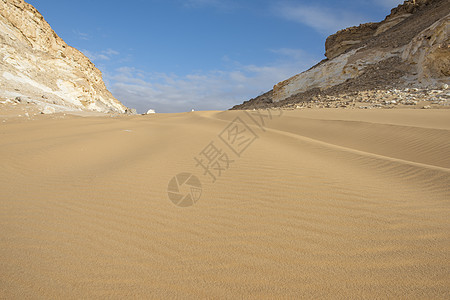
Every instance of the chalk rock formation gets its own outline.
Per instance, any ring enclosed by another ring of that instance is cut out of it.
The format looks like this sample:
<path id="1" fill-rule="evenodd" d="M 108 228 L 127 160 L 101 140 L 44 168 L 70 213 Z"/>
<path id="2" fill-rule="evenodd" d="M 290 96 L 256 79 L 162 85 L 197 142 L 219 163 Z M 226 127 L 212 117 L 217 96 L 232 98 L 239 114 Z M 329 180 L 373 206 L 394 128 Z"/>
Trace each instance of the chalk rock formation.
<path id="1" fill-rule="evenodd" d="M 390 15 L 383 21 L 378 23 L 370 23 L 342 30 L 329 37 L 326 42 L 326 54 L 327 58 L 310 69 L 275 85 L 272 92 L 252 99 L 234 107 L 234 109 L 242 109 L 265 108 L 270 107 L 270 103 L 277 103 L 285 100 L 293 102 L 320 94 L 334 94 L 338 91 L 353 91 L 383 88 L 404 88 L 411 85 L 424 88 L 434 86 L 439 86 L 450 83 L 450 50 L 449 46 L 450 8 L 448 0 L 416 0 L 415 4 L 411 1 L 407 1 L 392 10 Z"/>
<path id="2" fill-rule="evenodd" d="M 361 43 L 381 34 L 403 21 L 419 10 L 430 4 L 434 0 L 417 0 L 415 4 L 411 1 L 406 1 L 401 5 L 391 10 L 391 14 L 386 17 L 382 22 L 361 24 L 361 25 L 348 28 L 341 30 L 327 38 L 325 45 L 326 52 L 325 54 L 328 59 L 332 59 L 344 53 L 355 45 L 361 44 Z"/>
<path id="3" fill-rule="evenodd" d="M 426 84 L 432 84 L 437 80 L 448 81 L 450 77 L 450 14 L 438 21 L 415 37 L 406 47 L 402 54 L 402 59 L 414 65 L 420 82 Z"/>
<path id="4" fill-rule="evenodd" d="M 362 42 L 374 36 L 379 26 L 379 23 L 367 23 L 359 26 L 351 27 L 337 32 L 337 33 L 330 36 L 326 39 L 325 46 L 326 52 L 325 54 L 328 59 L 332 59 L 342 54 L 354 45 L 360 44 Z"/>
<path id="5" fill-rule="evenodd" d="M 76 109 L 104 112 L 112 112 L 125 113 L 128 109 L 116 99 L 112 95 L 107 89 L 102 79 L 102 74 L 89 59 L 78 50 L 67 45 L 51 28 L 40 13 L 31 5 L 21 0 L 0 0 L 0 98 L 14 98 L 18 96 L 27 97 L 35 101 L 55 105 L 64 109 Z"/>

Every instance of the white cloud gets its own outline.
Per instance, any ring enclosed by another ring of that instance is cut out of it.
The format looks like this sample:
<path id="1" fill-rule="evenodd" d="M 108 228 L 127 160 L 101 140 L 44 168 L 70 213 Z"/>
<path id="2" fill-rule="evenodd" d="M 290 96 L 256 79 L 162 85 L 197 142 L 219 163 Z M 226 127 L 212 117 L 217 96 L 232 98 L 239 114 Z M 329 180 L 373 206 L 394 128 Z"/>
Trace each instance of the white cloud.
<path id="1" fill-rule="evenodd" d="M 304 59 L 305 56 L 307 56 L 307 53 L 301 49 L 279 48 L 281 49 L 273 49 L 270 51 L 279 55 L 284 56 L 293 60 L 299 60 Z"/>
<path id="2" fill-rule="evenodd" d="M 85 55 L 92 61 L 109 60 L 114 56 L 119 55 L 120 53 L 112 49 L 109 49 L 98 52 L 94 52 L 84 49 L 81 50 L 81 52 Z"/>
<path id="3" fill-rule="evenodd" d="M 119 55 L 120 53 L 112 49 L 108 49 L 101 52 L 105 54 L 105 55 L 110 56 Z"/>
<path id="4" fill-rule="evenodd" d="M 79 39 L 84 40 L 90 40 L 90 35 L 86 33 L 81 32 L 78 30 L 73 30 L 73 32 Z"/>
<path id="5" fill-rule="evenodd" d="M 271 64 L 263 66 L 249 65 L 243 65 L 230 59 L 226 60 L 232 67 L 228 70 L 216 70 L 192 73 L 181 77 L 173 74 L 157 73 L 148 73 L 132 68 L 123 68 L 117 69 L 114 75 L 105 72 L 108 82 L 112 82 L 110 86 L 112 93 L 127 106 L 136 108 L 140 112 L 145 112 L 149 109 L 154 109 L 158 112 L 178 112 L 189 111 L 193 108 L 197 110 L 224 110 L 232 107 L 271 89 L 273 85 L 305 70 L 318 60 L 301 51 L 293 49 L 278 49 L 271 52 L 281 53 L 279 59 Z"/>
<path id="6" fill-rule="evenodd" d="M 310 27 L 325 35 L 331 34 L 348 27 L 360 25 L 360 23 L 364 23 L 366 18 L 358 14 L 349 12 L 348 10 L 340 9 L 333 9 L 322 6 L 313 5 L 293 4 L 286 3 L 278 5 L 275 9 L 278 15 L 288 20 L 300 23 Z"/>

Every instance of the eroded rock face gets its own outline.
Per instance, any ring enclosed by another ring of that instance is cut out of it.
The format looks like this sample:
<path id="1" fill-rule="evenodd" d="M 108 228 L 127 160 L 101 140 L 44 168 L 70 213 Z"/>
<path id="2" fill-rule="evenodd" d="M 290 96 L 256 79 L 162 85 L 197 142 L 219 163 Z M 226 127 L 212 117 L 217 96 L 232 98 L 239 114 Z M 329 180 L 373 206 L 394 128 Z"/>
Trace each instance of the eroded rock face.
<path id="1" fill-rule="evenodd" d="M 327 89 L 342 83 L 349 79 L 358 77 L 363 74 L 367 66 L 376 64 L 391 57 L 399 55 L 400 50 L 388 51 L 383 51 L 372 49 L 360 53 L 355 49 L 331 60 L 327 61 L 316 67 L 295 76 L 274 86 L 273 91 L 273 102 L 277 102 L 285 99 L 295 94 L 304 92 L 313 89 Z"/>
<path id="2" fill-rule="evenodd" d="M 21 0 L 0 0 L 0 96 L 6 98 L 20 96 L 24 96 L 43 102 L 52 103 L 68 109 L 78 109 L 105 112 L 115 112 L 124 113 L 127 108 L 116 99 L 112 95 L 106 88 L 101 73 L 89 59 L 78 50 L 67 45 L 51 28 L 40 13 L 31 5 Z"/>
<path id="3" fill-rule="evenodd" d="M 390 14 L 382 22 L 361 24 L 361 25 L 348 28 L 341 30 L 327 38 L 325 45 L 326 54 L 325 55 L 328 59 L 332 59 L 344 53 L 348 50 L 376 36 L 377 36 L 393 27 L 412 15 L 416 11 L 424 8 L 424 7 L 436 0 L 418 0 L 414 1 L 406 1 L 397 7 L 392 9 Z"/>
<path id="4" fill-rule="evenodd" d="M 328 59 L 332 59 L 342 54 L 350 48 L 355 45 L 359 44 L 364 41 L 368 39 L 373 37 L 379 27 L 380 23 L 367 23 L 359 26 L 351 27 L 340 31 L 330 36 L 326 39 L 325 46 L 326 52 L 325 54 Z"/>
<path id="5" fill-rule="evenodd" d="M 436 82 L 445 81 L 449 81 L 450 75 L 450 15 L 446 15 L 448 16 L 438 21 L 415 37 L 407 46 L 402 54 L 402 59 L 412 64 L 416 69 L 419 81 L 423 84 L 436 84 Z"/>
<path id="6" fill-rule="evenodd" d="M 392 10 L 391 14 L 383 22 L 366 24 L 346 29 L 341 31 L 327 39 L 327 48 L 329 59 L 304 72 L 277 84 L 273 89 L 273 102 L 279 102 L 299 93 L 314 89 L 326 90 L 330 88 L 361 76 L 371 67 L 391 58 L 399 58 L 399 64 L 405 65 L 404 74 L 400 79 L 402 86 L 417 82 L 421 86 L 449 83 L 450 50 L 449 45 L 449 15 L 450 9 L 443 0 L 423 0 L 416 2 L 415 6 L 409 1 Z M 376 68 L 370 72 L 379 72 Z"/>
<path id="7" fill-rule="evenodd" d="M 449 25 L 450 7 L 447 0 L 416 0 L 415 4 L 410 0 L 391 10 L 391 14 L 383 21 L 378 23 L 370 23 L 342 30 L 328 38 L 326 47 L 328 59 L 324 60 L 308 70 L 292 77 L 275 85 L 271 91 L 233 107 L 233 109 L 249 109 L 279 107 L 286 107 L 290 105 L 303 107 L 301 103 L 313 100 L 314 97 L 335 97 L 342 94 L 374 90 L 407 89 L 412 87 L 432 90 L 436 87 L 448 87 L 450 83 L 450 68 Z"/>

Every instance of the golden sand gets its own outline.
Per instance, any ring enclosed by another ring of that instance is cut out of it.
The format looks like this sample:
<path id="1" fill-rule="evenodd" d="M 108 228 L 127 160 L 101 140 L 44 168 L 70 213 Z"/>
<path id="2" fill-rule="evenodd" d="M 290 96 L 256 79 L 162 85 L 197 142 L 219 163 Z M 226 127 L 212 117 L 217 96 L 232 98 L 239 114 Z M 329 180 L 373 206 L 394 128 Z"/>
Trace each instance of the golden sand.
<path id="1" fill-rule="evenodd" d="M 0 299 L 43 298 L 49 299 L 100 298 L 354 298 L 450 298 L 450 110 L 310 110 L 306 111 L 285 111 L 282 116 L 272 115 L 261 127 L 250 120 L 245 112 L 203 112 L 123 117 L 40 116 L 31 121 L 11 117 L 0 125 Z M 202 183 L 202 196 L 192 207 L 182 208 L 170 202 L 167 191 L 169 180 L 183 172 L 195 174 Z M 239 116 L 257 137 L 238 157 L 219 136 Z M 216 182 L 195 161 L 212 141 L 233 162 L 219 174 L 215 169 Z"/>

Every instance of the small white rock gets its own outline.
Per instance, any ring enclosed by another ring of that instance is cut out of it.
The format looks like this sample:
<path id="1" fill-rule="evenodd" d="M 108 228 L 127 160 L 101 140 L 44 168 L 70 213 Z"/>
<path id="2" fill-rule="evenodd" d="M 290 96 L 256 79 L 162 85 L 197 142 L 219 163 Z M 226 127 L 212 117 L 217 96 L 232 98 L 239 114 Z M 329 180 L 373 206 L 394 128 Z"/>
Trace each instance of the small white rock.
<path id="1" fill-rule="evenodd" d="M 151 109 L 149 109 L 146 114 L 155 114 L 156 113 L 155 110 Z"/>
<path id="2" fill-rule="evenodd" d="M 45 114 L 54 114 L 56 112 L 55 108 L 50 106 L 46 106 L 42 112 L 40 113 Z"/>

